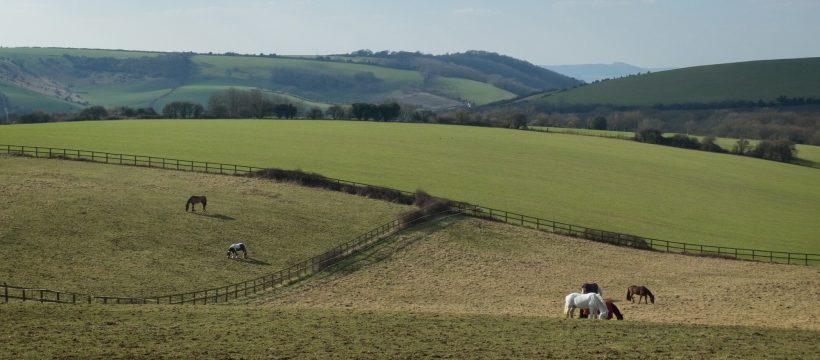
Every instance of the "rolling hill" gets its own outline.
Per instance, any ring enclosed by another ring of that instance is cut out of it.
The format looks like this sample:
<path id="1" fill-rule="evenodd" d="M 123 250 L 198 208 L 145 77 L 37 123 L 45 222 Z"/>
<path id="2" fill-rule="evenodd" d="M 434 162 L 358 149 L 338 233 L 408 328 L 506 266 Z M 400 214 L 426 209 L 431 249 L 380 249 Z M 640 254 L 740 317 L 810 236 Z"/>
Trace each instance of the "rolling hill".
<path id="1" fill-rule="evenodd" d="M 5 126 L 0 129 L 0 144 L 19 144 L 74 148 L 289 169 L 301 169 L 343 179 L 412 191 L 421 188 L 432 194 L 558 221 L 667 240 L 749 248 L 818 253 L 820 246 L 816 240 L 820 225 L 815 218 L 820 209 L 820 172 L 813 168 L 743 157 L 595 137 L 459 126 L 338 121 L 183 120 L 78 122 Z"/>
<path id="2" fill-rule="evenodd" d="M 516 104 L 545 105 L 551 106 L 576 105 L 652 106 L 657 104 L 716 103 L 727 101 L 774 101 L 781 96 L 791 97 L 820 98 L 820 58 L 789 59 L 756 61 L 700 66 L 670 70 L 604 81 L 574 88 L 569 90 L 536 95 L 520 100 Z"/>
<path id="3" fill-rule="evenodd" d="M 0 48 L 0 106 L 11 112 L 23 113 L 38 110 L 54 112 L 76 110 L 90 105 L 146 107 L 160 108 L 167 102 L 181 100 L 205 103 L 212 92 L 229 88 L 257 88 L 293 97 L 312 106 L 326 107 L 332 103 L 373 102 L 392 100 L 438 109 L 463 105 L 467 102 L 482 104 L 508 99 L 536 91 L 565 88 L 576 85 L 578 81 L 519 60 L 491 53 L 477 52 L 436 56 L 413 53 L 411 65 L 369 56 L 302 57 L 267 55 L 252 56 L 232 54 L 220 55 L 106 50 L 47 48 Z"/>
<path id="4" fill-rule="evenodd" d="M 540 65 L 543 67 L 561 74 L 581 80 L 590 83 L 596 81 L 607 79 L 613 79 L 626 76 L 639 74 L 643 73 L 661 71 L 666 69 L 644 68 L 621 62 L 616 62 L 608 64 L 578 64 L 556 65 Z"/>

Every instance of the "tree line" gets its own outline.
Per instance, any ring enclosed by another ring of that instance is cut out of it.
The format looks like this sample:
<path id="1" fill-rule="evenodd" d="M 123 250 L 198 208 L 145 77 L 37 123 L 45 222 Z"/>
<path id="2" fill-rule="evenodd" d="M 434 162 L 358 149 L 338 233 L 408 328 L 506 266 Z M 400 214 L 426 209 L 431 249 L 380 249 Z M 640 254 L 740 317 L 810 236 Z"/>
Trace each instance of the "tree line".
<path id="1" fill-rule="evenodd" d="M 715 142 L 716 138 L 712 136 L 707 136 L 701 141 L 697 137 L 693 137 L 682 134 L 675 134 L 668 137 L 664 136 L 662 130 L 655 128 L 644 128 L 635 132 L 634 140 L 640 142 L 697 150 L 722 153 L 727 153 L 789 163 L 793 161 L 797 152 L 795 147 L 795 143 L 785 139 L 769 140 L 761 140 L 753 147 L 748 139 L 740 139 L 734 144 L 732 149 L 728 151 L 724 149 Z"/>

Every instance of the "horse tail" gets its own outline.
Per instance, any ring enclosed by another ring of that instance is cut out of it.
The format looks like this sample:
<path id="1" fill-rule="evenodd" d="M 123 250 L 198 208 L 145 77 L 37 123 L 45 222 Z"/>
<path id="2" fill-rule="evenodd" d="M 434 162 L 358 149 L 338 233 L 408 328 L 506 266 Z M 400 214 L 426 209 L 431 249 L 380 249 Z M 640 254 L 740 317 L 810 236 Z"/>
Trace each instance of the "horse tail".
<path id="1" fill-rule="evenodd" d="M 617 320 L 623 320 L 624 318 L 618 307 L 613 303 L 612 302 L 612 306 L 613 312 Z"/>

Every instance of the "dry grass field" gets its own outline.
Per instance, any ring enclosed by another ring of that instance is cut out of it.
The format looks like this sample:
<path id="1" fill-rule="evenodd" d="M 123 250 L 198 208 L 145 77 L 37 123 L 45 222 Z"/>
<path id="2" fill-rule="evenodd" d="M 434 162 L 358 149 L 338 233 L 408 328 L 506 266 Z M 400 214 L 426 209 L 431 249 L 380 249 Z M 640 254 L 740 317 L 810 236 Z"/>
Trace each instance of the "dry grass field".
<path id="1" fill-rule="evenodd" d="M 398 239 L 365 255 L 356 263 L 272 299 L 258 301 L 277 308 L 316 309 L 353 309 L 372 311 L 562 317 L 563 297 L 570 292 L 578 292 L 581 282 L 595 281 L 602 286 L 604 297 L 616 299 L 627 320 L 681 325 L 690 324 L 820 330 L 820 270 L 816 267 L 769 264 L 648 252 L 548 234 L 497 223 L 468 218 L 449 218 L 423 229 L 401 235 Z M 656 296 L 655 304 L 633 304 L 625 300 L 626 289 L 631 284 L 646 285 Z"/>

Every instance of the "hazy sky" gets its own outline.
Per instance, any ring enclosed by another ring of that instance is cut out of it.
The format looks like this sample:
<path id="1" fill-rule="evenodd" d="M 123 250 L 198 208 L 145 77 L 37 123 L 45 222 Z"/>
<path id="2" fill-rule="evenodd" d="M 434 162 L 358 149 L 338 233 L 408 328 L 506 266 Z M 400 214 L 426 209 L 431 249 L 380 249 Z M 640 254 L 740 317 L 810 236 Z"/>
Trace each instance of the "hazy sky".
<path id="1" fill-rule="evenodd" d="M 820 0 L 514 0 L 500 1 L 478 0 L 422 0 L 418 1 L 364 0 L 58 0 L 0 0 L 0 46 L 48 46 L 173 51 L 264 53 L 303 55 L 345 53 L 360 49 L 418 51 L 437 54 L 475 49 L 502 53 L 538 64 L 606 63 L 620 61 L 646 67 L 674 67 L 762 59 L 820 56 Z"/>

